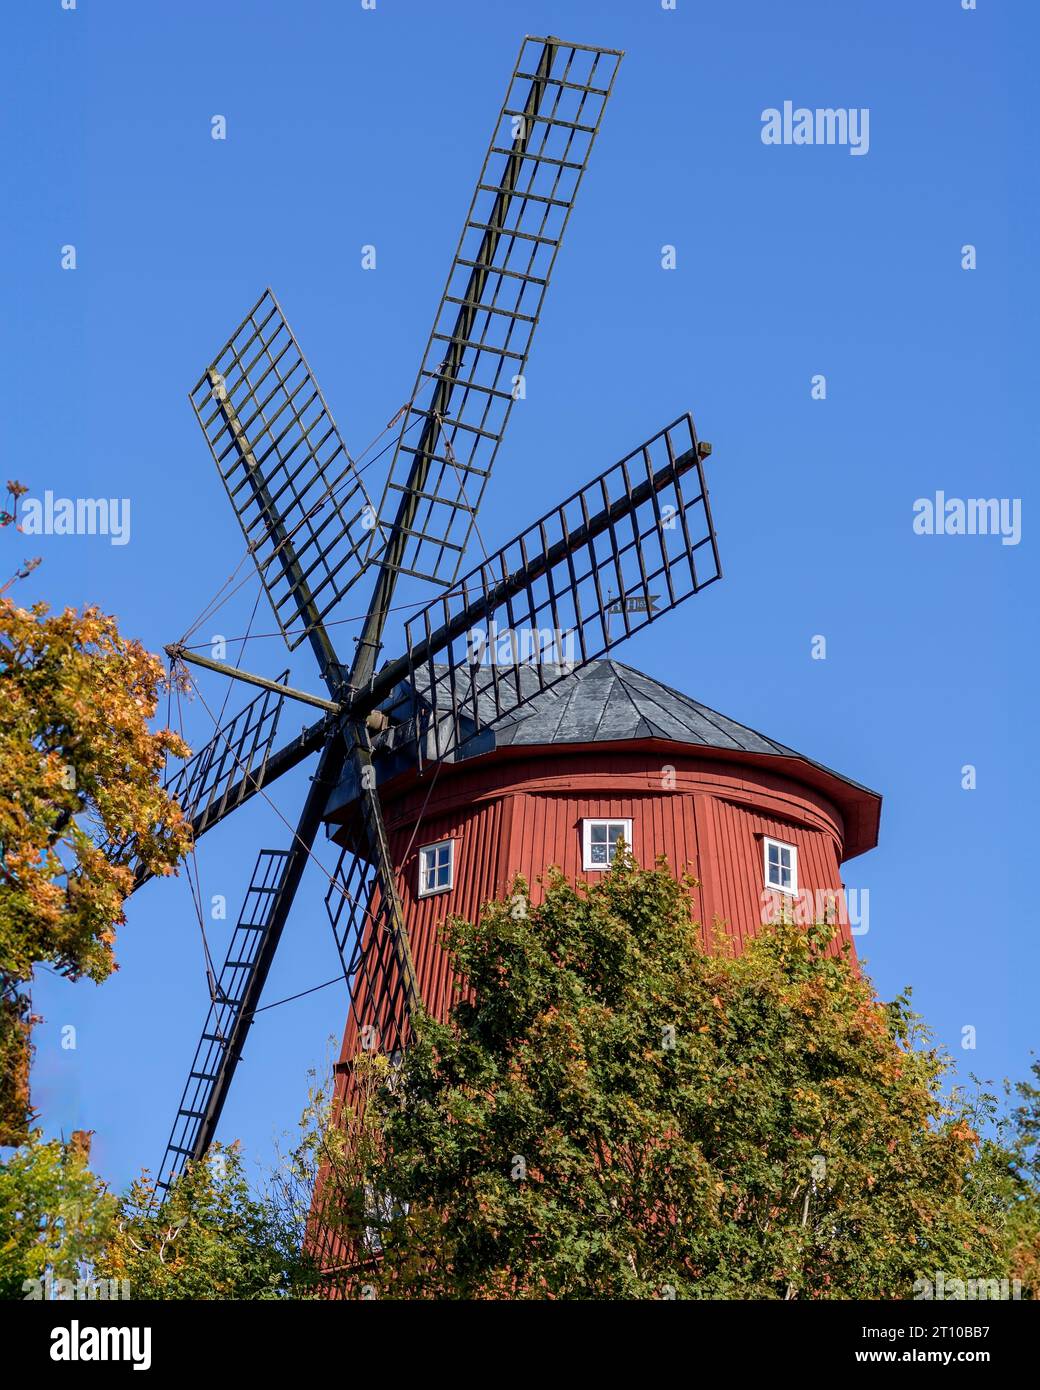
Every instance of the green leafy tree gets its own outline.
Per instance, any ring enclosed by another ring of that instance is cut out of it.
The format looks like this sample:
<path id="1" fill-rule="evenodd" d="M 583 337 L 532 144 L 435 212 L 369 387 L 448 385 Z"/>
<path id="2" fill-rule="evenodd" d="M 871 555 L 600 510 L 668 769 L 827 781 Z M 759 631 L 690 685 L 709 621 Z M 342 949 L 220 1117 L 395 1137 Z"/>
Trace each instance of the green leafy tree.
<path id="1" fill-rule="evenodd" d="M 357 1065 L 354 1108 L 340 1114 L 325 1091 L 312 1092 L 304 1135 L 264 1195 L 250 1193 L 236 1145 L 189 1166 L 160 1207 L 146 1175 L 120 1201 L 87 1169 L 87 1144 L 44 1143 L 37 1132 L 0 1170 L 0 1296 L 18 1299 L 47 1279 L 123 1280 L 134 1299 L 266 1299 L 323 1296 L 333 1283 L 349 1294 L 425 1298 L 910 1298 L 916 1278 L 1019 1279 L 1024 1297 L 1038 1297 L 1040 1255 L 1040 1072 L 1009 1090 L 1010 1108 L 984 1093 L 946 1092 L 949 1068 L 902 997 L 884 1006 L 851 960 L 833 952 L 831 929 L 780 924 L 736 956 L 723 938 L 706 950 L 690 917 L 687 889 L 661 865 L 648 872 L 623 859 L 597 885 L 575 888 L 551 873 L 544 903 L 536 909 L 519 879 L 508 902 L 488 905 L 478 926 L 452 921 L 445 937 L 469 983 L 445 1025 L 426 1019 L 403 1060 L 367 1055 Z"/>
<path id="2" fill-rule="evenodd" d="M 1009 1095 L 1017 1102 L 998 1123 L 997 1130 L 1004 1142 L 990 1142 L 988 1150 L 993 1169 L 999 1176 L 1000 1188 L 1008 1209 L 1007 1234 L 1011 1277 L 1018 1279 L 1026 1296 L 1040 1300 L 1040 1061 L 1033 1061 L 1030 1079 L 1007 1087 Z"/>
<path id="3" fill-rule="evenodd" d="M 0 1166 L 0 1299 L 48 1298 L 56 1280 L 75 1282 L 87 1276 L 105 1250 L 114 1230 L 118 1203 L 87 1165 L 89 1145 L 79 1142 L 44 1141 L 40 1131 L 33 1131 L 28 1142 Z"/>
<path id="4" fill-rule="evenodd" d="M 97 1263 L 102 1276 L 127 1281 L 134 1299 L 193 1300 L 263 1300 L 306 1296 L 314 1283 L 310 1261 L 302 1251 L 302 1231 L 270 1197 L 251 1195 L 238 1146 L 214 1146 L 206 1159 L 189 1165 L 159 1206 L 153 1181 L 143 1176 L 120 1204 L 119 1217 Z"/>
<path id="5" fill-rule="evenodd" d="M 328 1134 L 321 1142 L 323 1221 L 356 1262 L 345 1288 L 408 1298 L 911 1298 L 915 1277 L 941 1269 L 950 1277 L 1002 1277 L 1008 1273 L 1008 1154 L 996 1143 L 984 1158 L 977 1131 L 978 1103 L 944 1096 L 950 1063 L 931 1043 L 905 996 L 884 1006 L 849 955 L 833 952 L 831 927 L 778 924 L 736 955 L 724 939 L 706 950 L 691 915 L 688 887 L 661 863 L 650 871 L 623 858 L 592 887 L 575 887 L 551 871 L 542 905 L 532 906 L 519 879 L 506 903 L 487 905 L 477 925 L 453 919 L 444 936 L 468 985 L 445 1024 L 426 1018 L 400 1066 L 362 1057 L 357 1077 L 366 1105 L 350 1119 L 349 1143 Z"/>
<path id="6" fill-rule="evenodd" d="M 250 1193 L 238 1145 L 214 1146 L 205 1160 L 189 1165 L 160 1206 L 153 1182 L 144 1174 L 121 1199 L 87 1168 L 89 1144 L 44 1142 L 38 1131 L 0 1169 L 0 1299 L 75 1297 L 77 1283 L 117 1285 L 119 1296 L 150 1300 L 269 1300 L 288 1296 L 306 1297 L 316 1284 L 311 1262 L 303 1252 L 303 1230 L 273 1196 Z"/>

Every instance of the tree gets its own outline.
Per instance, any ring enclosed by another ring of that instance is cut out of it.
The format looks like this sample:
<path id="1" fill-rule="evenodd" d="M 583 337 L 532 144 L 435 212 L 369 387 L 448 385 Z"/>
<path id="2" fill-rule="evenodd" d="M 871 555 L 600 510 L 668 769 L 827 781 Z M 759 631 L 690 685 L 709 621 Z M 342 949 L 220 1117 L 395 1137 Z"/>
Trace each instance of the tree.
<path id="1" fill-rule="evenodd" d="M 78 1142 L 76 1135 L 68 1145 L 56 1140 L 45 1142 L 39 1130 L 32 1132 L 27 1143 L 0 1166 L 0 1299 L 16 1299 L 51 1296 L 59 1280 L 75 1284 L 101 1258 L 114 1229 L 118 1203 L 88 1167 L 89 1145 Z"/>
<path id="2" fill-rule="evenodd" d="M 1008 1208 L 1008 1242 L 1011 1277 L 1016 1278 L 1034 1299 L 1040 1299 L 1040 1084 L 1040 1061 L 1034 1061 L 1031 1070 L 1033 1080 L 1018 1082 L 1006 1089 L 1018 1102 L 1002 1120 L 999 1131 L 1005 1142 L 991 1145 L 991 1161 L 1001 1180 L 1001 1186 Z M 1010 1161 L 1004 1162 L 1009 1149 Z"/>
<path id="3" fill-rule="evenodd" d="M 153 1181 L 142 1175 L 120 1204 L 119 1218 L 97 1264 L 105 1278 L 127 1281 L 132 1299 L 195 1300 L 263 1300 L 306 1296 L 314 1282 L 310 1260 L 302 1251 L 302 1232 L 271 1198 L 251 1196 L 236 1143 L 229 1146 L 215 1145 L 205 1159 L 189 1164 L 159 1206 Z"/>
<path id="4" fill-rule="evenodd" d="M 116 620 L 95 607 L 52 614 L 42 602 L 26 609 L 0 597 L 0 1058 L 4 1080 L 0 1093 L 0 1145 L 25 1142 L 32 1116 L 28 1092 L 31 1016 L 23 986 L 36 966 L 45 962 L 69 977 L 104 981 L 115 967 L 114 942 L 137 866 L 153 874 L 169 874 L 190 845 L 190 831 L 179 809 L 164 793 L 159 779 L 169 753 L 184 757 L 188 751 L 172 730 L 150 730 L 164 679 L 162 664 L 137 642 L 120 636 Z"/>
<path id="5" fill-rule="evenodd" d="M 984 1161 L 976 1128 L 978 1104 L 942 1094 L 950 1064 L 930 1043 L 905 996 L 884 1006 L 848 954 L 832 952 L 832 928 L 779 923 L 736 955 L 723 938 L 706 950 L 691 915 L 687 882 L 678 882 L 663 863 L 644 871 L 625 857 L 591 887 L 574 887 L 550 871 L 542 905 L 533 906 L 520 879 L 507 902 L 487 905 L 478 924 L 449 921 L 444 939 L 468 985 L 445 1024 L 426 1018 L 398 1067 L 378 1058 L 360 1058 L 357 1084 L 368 1098 L 351 1143 L 323 1142 L 322 1210 L 333 1231 L 352 1233 L 357 1267 L 345 1287 L 407 1298 L 911 1298 L 916 1276 L 942 1269 L 949 1277 L 1001 1277 L 1007 1273 L 1007 1153 L 996 1145 Z"/>
<path id="6" fill-rule="evenodd" d="M 144 1173 L 122 1199 L 88 1169 L 89 1144 L 75 1135 L 70 1143 L 44 1142 L 38 1130 L 0 1169 L 0 1299 L 101 1297 L 129 1297 L 134 1299 L 255 1300 L 306 1296 L 314 1284 L 311 1262 L 302 1252 L 302 1233 L 272 1197 L 250 1195 L 238 1146 L 215 1146 L 206 1159 L 189 1165 L 160 1206 L 153 1181 Z"/>
<path id="7" fill-rule="evenodd" d="M 662 865 L 646 871 L 623 859 L 593 887 L 573 887 L 551 873 L 543 905 L 534 907 L 520 879 L 506 902 L 486 906 L 479 925 L 449 922 L 445 937 L 468 981 L 446 1024 L 425 1018 L 403 1059 L 367 1054 L 357 1064 L 353 1107 L 339 1115 L 324 1091 L 313 1092 L 302 1139 L 261 1197 L 248 1190 L 237 1144 L 188 1166 L 160 1207 L 147 1174 L 118 1203 L 85 1168 L 86 1146 L 33 1143 L 0 1168 L 0 1295 L 22 1297 L 22 1279 L 84 1276 L 123 1283 L 133 1299 L 253 1299 L 322 1296 L 334 1280 L 346 1294 L 408 1298 L 913 1298 L 916 1279 L 1018 1279 L 1027 1298 L 1040 1290 L 1040 1065 L 1002 1110 L 993 1096 L 944 1090 L 949 1068 L 902 997 L 885 1006 L 847 955 L 833 953 L 831 928 L 780 923 L 736 956 L 723 936 L 706 949 L 690 916 L 687 888 Z"/>

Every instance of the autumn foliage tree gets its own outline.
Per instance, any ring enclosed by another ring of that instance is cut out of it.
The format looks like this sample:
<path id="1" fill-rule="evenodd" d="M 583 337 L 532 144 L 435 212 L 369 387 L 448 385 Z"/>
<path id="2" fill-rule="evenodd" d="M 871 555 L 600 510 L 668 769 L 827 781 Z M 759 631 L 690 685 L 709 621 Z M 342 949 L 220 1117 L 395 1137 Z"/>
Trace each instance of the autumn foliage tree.
<path id="1" fill-rule="evenodd" d="M 832 952 L 830 927 L 778 924 L 736 955 L 724 939 L 707 949 L 691 916 L 688 888 L 662 864 L 648 871 L 623 858 L 594 886 L 573 886 L 551 872 L 542 905 L 532 905 L 520 880 L 508 902 L 487 905 L 478 924 L 450 921 L 445 939 L 469 985 L 444 1024 L 426 1018 L 400 1065 L 362 1057 L 361 1087 L 372 1092 L 351 1143 L 323 1142 L 325 1218 L 352 1242 L 357 1266 L 346 1290 L 407 1298 L 911 1298 L 915 1277 L 942 1269 L 949 1277 L 1000 1277 L 1008 1273 L 1009 1155 L 1000 1145 L 980 1143 L 976 1102 L 945 1096 L 948 1062 L 929 1042 L 905 997 L 883 1005 L 849 956 Z"/>
<path id="2" fill-rule="evenodd" d="M 116 620 L 94 607 L 52 614 L 42 602 L 26 609 L 0 597 L 0 1046 L 3 1080 L 0 1096 L 0 1144 L 24 1142 L 31 1117 L 28 1089 L 31 1014 L 23 986 L 43 962 L 68 976 L 103 981 L 115 967 L 114 942 L 137 865 L 151 873 L 168 874 L 189 846 L 191 834 L 178 807 L 164 794 L 160 778 L 168 755 L 188 752 L 170 729 L 151 730 L 164 677 L 162 664 L 137 642 L 120 636 Z"/>

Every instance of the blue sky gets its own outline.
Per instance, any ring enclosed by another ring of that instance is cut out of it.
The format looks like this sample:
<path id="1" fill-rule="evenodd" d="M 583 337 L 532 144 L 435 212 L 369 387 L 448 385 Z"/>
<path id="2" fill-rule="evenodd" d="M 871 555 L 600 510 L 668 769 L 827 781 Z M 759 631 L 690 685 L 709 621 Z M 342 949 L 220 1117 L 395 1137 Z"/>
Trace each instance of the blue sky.
<path id="1" fill-rule="evenodd" d="M 966 1074 L 1023 1076 L 1036 1040 L 1034 628 L 1035 237 L 1026 237 L 1036 179 L 1025 59 L 1038 38 L 1033 4 L 882 0 L 725 0 L 518 3 L 316 0 L 141 5 L 125 0 L 46 0 L 5 16 L 1 263 L 5 328 L 0 477 L 20 477 L 35 495 L 129 497 L 133 531 L 125 547 L 98 536 L 2 538 L 6 569 L 30 552 L 45 562 L 18 594 L 59 604 L 99 603 L 155 650 L 180 636 L 239 561 L 242 540 L 187 401 L 187 391 L 266 284 L 274 286 L 351 449 L 359 451 L 406 400 L 503 90 L 525 31 L 627 50 L 556 269 L 526 378 L 481 514 L 490 548 L 688 408 L 715 449 L 709 477 L 726 579 L 617 653 L 631 664 L 884 793 L 880 847 L 846 866 L 847 884 L 870 891 L 870 931 L 858 944 L 886 998 L 905 986 Z M 48 1132 L 95 1129 L 95 1165 L 115 1184 L 159 1160 L 206 1006 L 199 931 L 184 880 L 150 884 L 132 900 L 119 944 L 120 973 L 102 988 L 40 977 L 35 1096 Z M 221 1129 L 264 1163 L 303 1105 L 307 1073 L 342 1026 L 347 1003 L 340 985 L 263 1013 L 254 1026 Z M 258 848 L 287 842 L 279 817 L 260 801 L 207 838 L 199 851 L 204 895 L 225 893 L 233 917 Z M 332 978 L 338 968 L 313 866 L 266 989 L 268 1003 Z M 935 494 L 1022 499 L 1022 540 L 913 534 L 913 502 Z M 783 104 L 870 109 L 870 149 L 764 146 L 761 112 Z M 211 626 L 226 636 L 243 631 L 256 592 L 251 583 Z M 248 664 L 275 676 L 286 663 L 279 638 L 251 643 Z M 293 823 L 306 788 L 305 772 L 277 783 L 271 797 Z M 305 647 L 291 661 L 295 680 L 319 688 Z M 211 946 L 222 957 L 229 925 L 213 924 Z M 362 245 L 377 246 L 377 270 L 361 270 Z M 961 768 L 976 765 L 977 790 L 961 790 Z M 814 635 L 827 636 L 827 660 L 810 659 Z M 210 139 L 213 115 L 226 116 L 227 140 Z M 677 269 L 661 269 L 662 245 L 676 246 Z M 827 376 L 827 400 L 810 398 L 816 373 Z M 194 709 L 188 732 L 205 736 L 205 711 Z M 60 269 L 65 244 L 76 245 L 77 269 Z M 977 247 L 977 269 L 960 268 L 966 243 Z"/>

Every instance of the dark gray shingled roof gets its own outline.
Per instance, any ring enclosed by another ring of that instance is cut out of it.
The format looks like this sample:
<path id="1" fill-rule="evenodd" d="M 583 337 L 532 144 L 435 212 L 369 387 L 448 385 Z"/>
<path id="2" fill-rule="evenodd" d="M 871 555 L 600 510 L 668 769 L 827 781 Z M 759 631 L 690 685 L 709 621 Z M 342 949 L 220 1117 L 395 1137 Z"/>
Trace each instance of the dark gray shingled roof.
<path id="1" fill-rule="evenodd" d="M 534 697 L 530 704 L 490 722 L 496 748 L 527 745 L 629 741 L 654 738 L 728 751 L 797 759 L 873 796 L 878 794 L 810 758 L 718 712 L 614 659 L 593 661 Z M 530 671 L 532 689 L 538 683 Z"/>
<path id="2" fill-rule="evenodd" d="M 835 790 L 838 782 L 858 804 L 866 799 L 877 804 L 869 813 L 875 823 L 880 800 L 877 794 L 846 777 L 614 659 L 597 660 L 565 675 L 549 688 L 539 691 L 538 673 L 533 666 L 520 666 L 517 673 L 524 696 L 531 692 L 531 702 L 497 716 L 491 699 L 481 697 L 480 726 L 446 761 L 461 762 L 500 750 L 537 746 L 627 742 L 656 739 L 742 755 L 795 760 L 816 771 L 808 779 Z M 416 697 L 423 703 L 423 683 L 421 674 L 414 687 L 401 685 L 383 706 L 397 726 L 373 739 L 373 754 L 379 782 L 384 783 L 415 767 L 416 757 L 410 716 L 414 714 Z M 330 798 L 327 816 L 336 819 L 356 799 L 357 789 L 349 766 Z M 559 677 L 561 667 L 546 663 L 542 668 L 544 678 Z M 503 695 L 510 681 L 502 680 Z"/>
<path id="3" fill-rule="evenodd" d="M 531 703 L 492 721 L 496 747 L 526 745 L 628 741 L 655 738 L 733 751 L 792 757 L 802 756 L 792 750 L 613 659 L 591 662 L 533 698 Z M 530 670 L 531 686 L 536 686 L 534 671 Z"/>
<path id="4" fill-rule="evenodd" d="M 538 670 L 523 665 L 513 674 L 530 702 L 496 716 L 493 702 L 482 696 L 479 722 L 462 744 L 446 761 L 459 763 L 524 747 L 603 744 L 659 740 L 712 750 L 714 756 L 750 759 L 786 772 L 785 763 L 799 763 L 793 775 L 826 794 L 841 810 L 845 825 L 844 858 L 850 858 L 876 846 L 881 802 L 879 794 L 618 661 L 605 658 L 568 673 L 547 689 L 539 690 Z M 414 716 L 417 704 L 427 706 L 421 676 L 414 686 L 401 684 L 382 707 L 390 716 L 393 726 L 373 739 L 374 761 L 380 785 L 415 771 Z M 331 824 L 345 824 L 353 813 L 358 791 L 353 769 L 348 765 L 339 784 L 332 790 L 325 817 Z M 560 668 L 543 669 L 544 679 L 560 675 Z M 510 681 L 502 681 L 503 695 Z"/>

